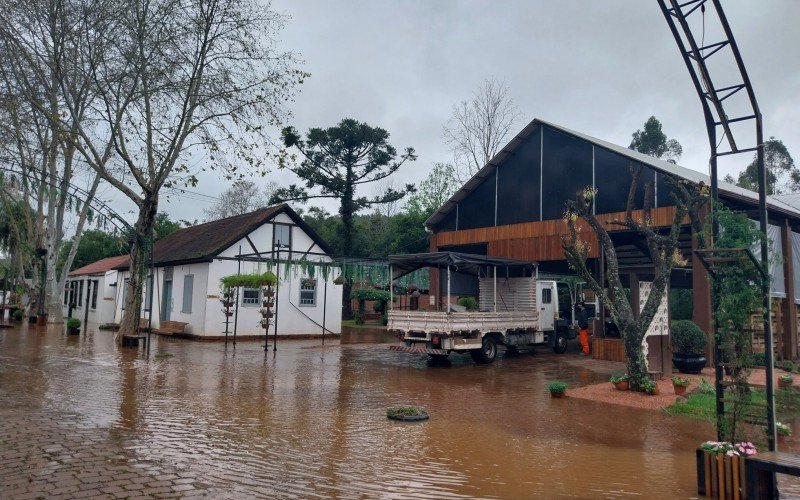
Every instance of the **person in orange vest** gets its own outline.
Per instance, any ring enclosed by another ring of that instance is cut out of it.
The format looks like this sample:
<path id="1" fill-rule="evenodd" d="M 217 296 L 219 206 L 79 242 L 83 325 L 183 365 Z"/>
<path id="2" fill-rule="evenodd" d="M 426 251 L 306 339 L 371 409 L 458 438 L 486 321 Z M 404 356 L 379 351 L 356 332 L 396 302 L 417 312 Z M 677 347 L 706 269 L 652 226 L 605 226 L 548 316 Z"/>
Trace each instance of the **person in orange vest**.
<path id="1" fill-rule="evenodd" d="M 585 304 L 582 300 L 578 305 L 578 309 L 577 320 L 579 332 L 579 336 L 582 349 L 580 355 L 584 356 L 588 356 L 590 352 L 589 347 L 588 312 L 585 305 Z"/>

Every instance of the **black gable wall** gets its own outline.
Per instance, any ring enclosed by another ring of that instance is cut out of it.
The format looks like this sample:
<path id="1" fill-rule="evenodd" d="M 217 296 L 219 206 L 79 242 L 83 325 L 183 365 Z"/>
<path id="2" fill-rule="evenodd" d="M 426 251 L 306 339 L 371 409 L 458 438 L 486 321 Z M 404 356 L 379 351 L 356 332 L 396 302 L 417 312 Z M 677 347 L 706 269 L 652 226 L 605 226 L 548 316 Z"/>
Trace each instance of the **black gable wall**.
<path id="1" fill-rule="evenodd" d="M 568 135 L 549 127 L 543 127 L 543 163 L 545 167 L 543 171 L 542 203 L 542 220 L 560 219 L 563 215 L 566 201 L 574 198 L 577 192 L 592 186 L 593 171 L 592 162 L 592 145 L 584 141 Z"/>
<path id="2" fill-rule="evenodd" d="M 437 225 L 436 231 L 462 230 L 545 220 L 560 219 L 563 215 L 566 201 L 575 197 L 576 193 L 585 188 L 593 186 L 597 189 L 595 213 L 625 212 L 631 178 L 630 169 L 631 159 L 554 128 L 542 124 L 518 146 L 471 192 Z M 663 175 L 643 165 L 642 171 L 636 192 L 635 208 L 642 208 L 646 183 L 656 180 L 656 206 L 672 206 L 671 190 Z"/>
<path id="3" fill-rule="evenodd" d="M 497 225 L 505 225 L 540 220 L 540 211 L 541 141 L 541 131 L 537 130 L 511 155 L 500 165 L 498 175 L 498 204 Z"/>

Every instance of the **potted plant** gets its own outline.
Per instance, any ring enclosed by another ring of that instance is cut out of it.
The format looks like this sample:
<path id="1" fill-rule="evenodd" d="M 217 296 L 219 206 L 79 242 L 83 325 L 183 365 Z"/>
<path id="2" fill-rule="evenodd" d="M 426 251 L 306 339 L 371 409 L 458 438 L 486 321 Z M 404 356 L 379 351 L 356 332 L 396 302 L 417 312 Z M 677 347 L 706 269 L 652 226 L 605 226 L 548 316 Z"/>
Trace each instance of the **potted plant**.
<path id="1" fill-rule="evenodd" d="M 67 333 L 71 335 L 76 335 L 80 333 L 81 320 L 71 317 L 66 320 L 66 325 Z"/>
<path id="2" fill-rule="evenodd" d="M 261 313 L 262 318 L 269 318 L 273 317 L 273 313 L 270 309 L 265 307 L 266 308 L 262 308 L 258 311 Z"/>
<path id="3" fill-rule="evenodd" d="M 740 498 L 744 498 L 745 462 L 747 457 L 757 454 L 757 449 L 752 442 L 741 442 L 735 443 L 729 442 L 707 441 L 696 450 L 698 494 L 712 496 L 716 488 L 711 482 L 716 480 L 718 485 L 728 485 L 736 492 Z M 731 498 L 735 496 L 732 491 Z M 708 486 L 711 490 L 707 491 Z"/>
<path id="4" fill-rule="evenodd" d="M 675 395 L 681 395 L 685 393 L 687 389 L 690 384 L 690 380 L 686 378 L 676 376 L 671 378 L 673 385 Z"/>
<path id="5" fill-rule="evenodd" d="M 648 378 L 644 378 L 640 385 L 642 391 L 651 396 L 658 395 L 659 393 L 658 385 L 652 380 Z"/>
<path id="6" fill-rule="evenodd" d="M 224 308 L 229 308 L 234 306 L 234 291 L 230 288 L 224 288 L 221 295 L 220 300 Z"/>
<path id="7" fill-rule="evenodd" d="M 387 407 L 386 412 L 388 418 L 393 420 L 406 421 L 417 421 L 429 419 L 427 412 L 422 408 L 414 406 L 398 406 L 396 407 Z"/>
<path id="8" fill-rule="evenodd" d="M 270 322 L 269 319 L 265 319 L 265 318 L 259 321 L 260 326 L 263 328 L 267 328 L 270 326 Z"/>
<path id="9" fill-rule="evenodd" d="M 616 390 L 625 391 L 629 390 L 629 379 L 627 374 L 621 374 L 623 375 L 618 375 L 610 377 L 610 382 L 615 386 Z"/>
<path id="10" fill-rule="evenodd" d="M 223 309 L 222 311 L 225 317 L 232 317 L 234 312 L 226 308 L 227 309 Z"/>
<path id="11" fill-rule="evenodd" d="M 778 386 L 782 388 L 784 388 L 791 387 L 793 383 L 793 376 L 790 374 L 784 374 L 778 377 Z"/>
<path id="12" fill-rule="evenodd" d="M 670 328 L 671 338 L 673 349 L 673 363 L 678 370 L 682 373 L 691 373 L 700 374 L 707 361 L 704 353 L 707 343 L 707 337 L 704 331 L 692 321 L 688 320 L 676 320 L 671 323 Z"/>
<path id="13" fill-rule="evenodd" d="M 274 303 L 273 305 L 272 299 L 265 297 L 262 300 L 262 307 L 265 308 L 269 308 L 273 307 Z"/>
<path id="14" fill-rule="evenodd" d="M 787 438 L 791 436 L 792 430 L 790 426 L 786 423 L 776 422 L 775 424 L 779 443 L 784 443 Z"/>
<path id="15" fill-rule="evenodd" d="M 552 397 L 559 398 L 563 397 L 568 387 L 566 383 L 559 381 L 554 381 L 549 383 L 548 389 Z"/>
<path id="16" fill-rule="evenodd" d="M 12 318 L 16 321 L 20 321 L 24 318 L 24 314 L 23 310 L 19 309 L 15 309 L 12 314 Z"/>

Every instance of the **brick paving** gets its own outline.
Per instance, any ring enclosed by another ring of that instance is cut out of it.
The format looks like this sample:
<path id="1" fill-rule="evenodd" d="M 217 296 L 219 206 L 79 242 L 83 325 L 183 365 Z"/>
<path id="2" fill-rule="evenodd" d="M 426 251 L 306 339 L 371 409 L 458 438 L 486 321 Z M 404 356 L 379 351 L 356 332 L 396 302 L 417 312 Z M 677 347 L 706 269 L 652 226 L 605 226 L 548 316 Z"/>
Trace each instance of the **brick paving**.
<path id="1" fill-rule="evenodd" d="M 213 489 L 190 471 L 177 469 L 167 464 L 140 460 L 126 448 L 126 439 L 119 430 L 83 425 L 79 417 L 45 410 L 32 410 L 22 405 L 13 404 L 0 406 L 0 498 L 17 499 L 40 499 L 94 498 L 117 499 L 220 497 L 227 495 Z"/>

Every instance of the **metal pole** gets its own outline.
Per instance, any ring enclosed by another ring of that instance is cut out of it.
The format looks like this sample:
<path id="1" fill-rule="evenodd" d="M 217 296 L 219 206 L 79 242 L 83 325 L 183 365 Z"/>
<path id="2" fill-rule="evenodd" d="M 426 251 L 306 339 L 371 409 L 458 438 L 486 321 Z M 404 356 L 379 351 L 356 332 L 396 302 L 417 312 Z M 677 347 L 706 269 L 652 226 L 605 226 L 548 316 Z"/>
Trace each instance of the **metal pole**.
<path id="1" fill-rule="evenodd" d="M 449 312 L 450 307 L 451 285 L 451 277 L 450 268 L 448 264 L 447 271 L 447 287 L 446 308 L 446 312 L 450 313 Z"/>
<path id="2" fill-rule="evenodd" d="M 493 268 L 494 273 L 493 274 L 493 278 L 494 298 L 494 302 L 493 306 L 495 314 L 497 311 L 497 269 L 495 265 Z"/>
<path id="3" fill-rule="evenodd" d="M 322 345 L 324 345 L 325 341 L 326 318 L 327 300 L 327 285 L 328 281 L 326 277 L 324 287 L 323 311 L 322 332 Z"/>
<path id="4" fill-rule="evenodd" d="M 240 297 L 239 292 L 240 288 L 241 287 L 237 286 L 236 291 L 236 298 L 234 320 L 233 343 L 234 349 L 236 345 L 236 339 L 238 323 L 238 319 L 239 299 Z M 237 255 L 237 275 L 241 275 L 241 244 Z"/>
<path id="5" fill-rule="evenodd" d="M 86 330 L 86 325 L 88 322 L 88 315 L 90 303 L 90 288 L 92 284 L 91 280 L 86 279 L 86 299 L 84 311 L 84 333 Z"/>
<path id="6" fill-rule="evenodd" d="M 761 264 L 765 276 L 762 280 L 764 337 L 765 341 L 766 387 L 767 409 L 767 436 L 770 451 L 777 451 L 774 400 L 774 364 L 773 341 L 770 306 L 769 253 L 768 242 L 766 238 L 768 227 L 768 217 L 766 201 L 767 176 L 764 161 L 764 154 L 763 133 L 761 123 L 761 116 L 759 111 L 757 122 L 757 161 L 759 181 L 758 189 L 759 195 L 759 211 L 760 229 L 763 236 L 761 242 Z"/>
<path id="7" fill-rule="evenodd" d="M 390 263 L 389 268 L 389 277 L 390 281 L 389 285 L 390 297 L 389 309 L 392 310 L 393 308 L 393 280 L 392 267 Z"/>
<path id="8" fill-rule="evenodd" d="M 273 352 L 275 352 L 276 348 L 278 328 L 278 318 L 279 296 L 280 268 L 280 247 L 277 248 L 276 255 L 277 267 L 276 271 L 275 298 L 275 311 L 274 315 L 275 319 L 275 324 L 273 340 Z M 265 343 L 265 353 L 268 349 L 268 339 Z"/>

